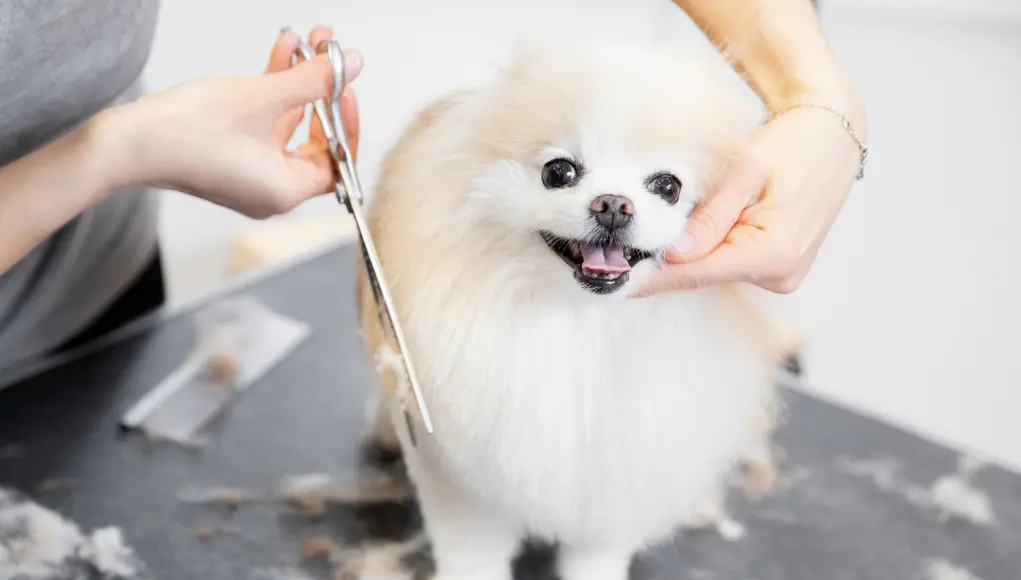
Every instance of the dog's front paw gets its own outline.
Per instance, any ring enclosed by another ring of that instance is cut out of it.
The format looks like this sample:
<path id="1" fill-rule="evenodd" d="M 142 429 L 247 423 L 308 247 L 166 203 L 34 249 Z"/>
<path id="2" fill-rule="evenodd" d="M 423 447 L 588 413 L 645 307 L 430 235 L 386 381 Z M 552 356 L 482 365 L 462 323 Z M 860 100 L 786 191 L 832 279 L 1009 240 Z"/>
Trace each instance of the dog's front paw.
<path id="1" fill-rule="evenodd" d="M 432 580 L 511 580 L 510 574 L 498 574 L 491 572 L 489 573 L 466 573 L 444 574 L 438 574 L 432 577 Z"/>
<path id="2" fill-rule="evenodd" d="M 596 550 L 562 547 L 558 563 L 559 577 L 563 580 L 628 580 L 633 556 L 633 552 L 629 550 Z"/>
<path id="3" fill-rule="evenodd" d="M 438 571 L 432 578 L 432 580 L 512 580 L 512 574 L 509 566 L 506 567 L 482 569 L 478 569 L 472 572 L 460 571 Z"/>
<path id="4" fill-rule="evenodd" d="M 454 552 L 449 545 L 437 553 L 434 544 L 435 573 L 431 580 L 513 580 L 513 573 L 509 556 L 500 552 L 484 550 L 481 544 L 471 545 L 462 545 L 462 550 Z"/>

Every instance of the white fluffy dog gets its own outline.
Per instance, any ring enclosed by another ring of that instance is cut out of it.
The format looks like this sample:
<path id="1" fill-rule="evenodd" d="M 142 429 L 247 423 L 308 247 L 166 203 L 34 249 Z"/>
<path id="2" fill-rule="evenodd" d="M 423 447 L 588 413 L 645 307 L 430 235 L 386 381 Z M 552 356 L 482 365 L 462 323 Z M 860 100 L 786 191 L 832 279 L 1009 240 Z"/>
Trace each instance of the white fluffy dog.
<path id="1" fill-rule="evenodd" d="M 559 573 L 564 580 L 624 580 L 635 552 L 665 538 L 692 516 L 700 501 L 716 493 L 729 469 L 768 431 L 775 397 L 774 372 L 786 352 L 770 316 L 740 287 L 715 287 L 635 299 L 631 293 L 659 267 L 663 250 L 680 239 L 694 204 L 709 193 L 736 152 L 743 136 L 760 120 L 761 109 L 742 92 L 723 59 L 620 45 L 574 48 L 553 45 L 523 50 L 495 82 L 481 89 L 453 93 L 427 106 L 411 123 L 387 157 L 368 210 L 372 230 L 436 428 L 428 437 L 409 397 L 417 444 L 413 444 L 395 398 L 400 376 L 383 373 L 381 401 L 373 435 L 376 442 L 401 451 L 416 487 L 437 564 L 437 580 L 508 580 L 510 564 L 525 536 L 544 538 L 559 544 Z M 386 347 L 364 270 L 359 271 L 359 298 L 364 337 L 370 354 Z"/>

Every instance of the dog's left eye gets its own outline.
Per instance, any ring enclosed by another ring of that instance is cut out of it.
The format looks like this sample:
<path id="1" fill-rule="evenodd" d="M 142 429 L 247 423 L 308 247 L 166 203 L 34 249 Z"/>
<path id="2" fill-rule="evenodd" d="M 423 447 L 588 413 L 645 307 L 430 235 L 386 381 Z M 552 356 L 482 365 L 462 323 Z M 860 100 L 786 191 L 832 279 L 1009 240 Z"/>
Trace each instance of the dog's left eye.
<path id="1" fill-rule="evenodd" d="M 579 171 L 575 164 L 566 159 L 554 159 L 545 164 L 542 170 L 542 182 L 547 189 L 561 189 L 575 184 L 579 177 Z"/>
<path id="2" fill-rule="evenodd" d="M 674 175 L 663 173 L 652 176 L 647 182 L 647 189 L 652 193 L 659 196 L 672 205 L 678 202 L 682 186 L 679 180 Z"/>

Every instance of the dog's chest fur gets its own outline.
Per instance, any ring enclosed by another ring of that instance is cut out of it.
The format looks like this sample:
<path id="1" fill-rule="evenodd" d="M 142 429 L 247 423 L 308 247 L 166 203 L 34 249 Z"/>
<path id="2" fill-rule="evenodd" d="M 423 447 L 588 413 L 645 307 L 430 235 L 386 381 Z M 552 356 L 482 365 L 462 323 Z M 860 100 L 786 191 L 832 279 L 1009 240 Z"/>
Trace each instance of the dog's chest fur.
<path id="1" fill-rule="evenodd" d="M 521 523 L 532 533 L 610 543 L 616 538 L 656 538 L 680 524 L 696 502 L 704 497 L 747 442 L 752 425 L 768 397 L 768 368 L 754 355 L 754 346 L 725 295 L 710 291 L 631 300 L 578 294 L 553 300 L 498 298 L 432 302 L 427 291 L 419 295 L 409 327 L 437 432 L 423 450 L 452 481 Z M 414 322 L 427 318 L 435 323 L 427 325 Z"/>

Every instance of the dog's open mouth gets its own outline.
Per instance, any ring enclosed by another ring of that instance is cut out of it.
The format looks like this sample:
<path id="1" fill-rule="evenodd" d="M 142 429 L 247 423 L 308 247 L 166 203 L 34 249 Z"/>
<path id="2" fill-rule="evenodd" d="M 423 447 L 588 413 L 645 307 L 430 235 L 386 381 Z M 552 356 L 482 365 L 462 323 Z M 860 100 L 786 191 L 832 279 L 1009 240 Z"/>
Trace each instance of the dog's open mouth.
<path id="1" fill-rule="evenodd" d="M 615 292 L 624 286 L 628 280 L 631 269 L 642 260 L 654 256 L 651 252 L 624 245 L 604 245 L 581 240 L 563 238 L 542 230 L 540 234 L 547 246 L 573 268 L 576 280 L 586 289 L 596 294 L 607 294 Z"/>

